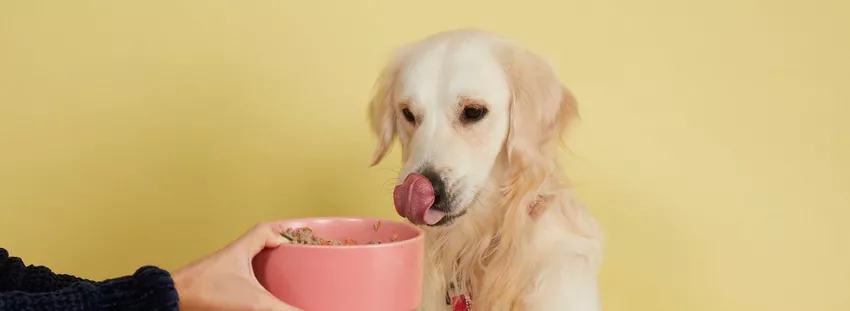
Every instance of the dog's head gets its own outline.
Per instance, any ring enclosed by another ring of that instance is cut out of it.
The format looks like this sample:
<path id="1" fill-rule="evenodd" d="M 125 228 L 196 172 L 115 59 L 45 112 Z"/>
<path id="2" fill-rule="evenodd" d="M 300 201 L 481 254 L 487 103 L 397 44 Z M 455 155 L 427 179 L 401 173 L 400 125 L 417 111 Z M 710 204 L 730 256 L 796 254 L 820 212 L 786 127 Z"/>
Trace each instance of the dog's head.
<path id="1" fill-rule="evenodd" d="M 372 129 L 379 139 L 373 163 L 379 163 L 397 135 L 401 143 L 403 165 L 394 194 L 395 206 L 400 215 L 415 223 L 436 226 L 446 225 L 465 214 L 490 180 L 497 184 L 508 182 L 509 176 L 494 176 L 520 173 L 528 164 L 547 155 L 545 150 L 564 129 L 569 119 L 577 114 L 575 100 L 545 61 L 508 41 L 494 35 L 474 30 L 462 30 L 438 34 L 401 49 L 379 77 L 369 110 Z"/>

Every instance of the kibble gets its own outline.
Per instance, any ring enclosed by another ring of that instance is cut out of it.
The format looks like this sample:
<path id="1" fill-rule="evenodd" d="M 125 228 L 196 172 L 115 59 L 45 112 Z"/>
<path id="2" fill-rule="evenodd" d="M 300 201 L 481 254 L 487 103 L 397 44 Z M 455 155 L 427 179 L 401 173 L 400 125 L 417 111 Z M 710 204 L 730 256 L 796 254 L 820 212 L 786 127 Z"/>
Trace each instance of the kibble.
<path id="1" fill-rule="evenodd" d="M 301 227 L 297 228 L 286 228 L 283 233 L 292 238 L 292 244 L 313 245 L 338 246 L 341 245 L 360 245 L 357 241 L 349 237 L 342 241 L 332 240 L 325 239 L 315 235 L 311 228 L 307 227 Z M 371 245 L 383 243 L 381 241 L 373 240 L 366 243 Z M 381 225 L 380 220 L 372 227 L 377 231 Z M 394 242 L 398 241 L 398 237 L 395 233 L 389 242 Z"/>

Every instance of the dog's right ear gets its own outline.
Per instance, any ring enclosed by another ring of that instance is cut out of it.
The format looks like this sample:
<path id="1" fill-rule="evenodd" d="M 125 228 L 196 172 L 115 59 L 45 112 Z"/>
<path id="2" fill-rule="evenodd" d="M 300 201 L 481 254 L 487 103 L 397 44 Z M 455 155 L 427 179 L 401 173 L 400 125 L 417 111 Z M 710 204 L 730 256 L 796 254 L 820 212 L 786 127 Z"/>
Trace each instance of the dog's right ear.
<path id="1" fill-rule="evenodd" d="M 376 82 L 374 93 L 369 105 L 369 119 L 372 132 L 377 136 L 378 142 L 373 157 L 372 162 L 370 166 L 374 166 L 381 162 L 393 141 L 396 134 L 396 110 L 394 104 L 395 100 L 395 96 L 394 92 L 400 69 L 400 62 L 397 57 L 383 69 Z"/>

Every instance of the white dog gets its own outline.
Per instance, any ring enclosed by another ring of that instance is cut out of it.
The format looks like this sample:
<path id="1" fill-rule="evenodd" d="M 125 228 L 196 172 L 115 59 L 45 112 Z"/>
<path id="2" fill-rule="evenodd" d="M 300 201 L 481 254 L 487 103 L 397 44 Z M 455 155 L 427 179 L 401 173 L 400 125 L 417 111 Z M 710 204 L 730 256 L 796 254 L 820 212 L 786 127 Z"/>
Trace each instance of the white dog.
<path id="1" fill-rule="evenodd" d="M 602 259 L 602 235 L 595 221 L 568 188 L 556 155 L 560 135 L 577 113 L 576 101 L 544 60 L 501 37 L 478 30 L 460 30 L 437 34 L 401 49 L 379 77 L 375 96 L 370 105 L 370 121 L 379 141 L 372 165 L 379 163 L 397 135 L 401 141 L 403 165 L 394 194 L 395 205 L 399 214 L 425 229 L 427 254 L 422 310 L 469 310 L 596 311 L 601 309 L 596 278 Z"/>

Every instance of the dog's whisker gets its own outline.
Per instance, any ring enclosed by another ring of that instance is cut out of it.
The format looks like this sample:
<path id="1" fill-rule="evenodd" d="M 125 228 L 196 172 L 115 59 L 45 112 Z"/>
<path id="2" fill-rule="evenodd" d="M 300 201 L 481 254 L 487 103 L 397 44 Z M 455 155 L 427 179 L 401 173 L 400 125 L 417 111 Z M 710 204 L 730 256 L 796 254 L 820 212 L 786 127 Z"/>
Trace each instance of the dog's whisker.
<path id="1" fill-rule="evenodd" d="M 386 168 L 381 168 L 381 171 L 388 171 L 397 175 L 398 174 L 400 174 L 400 169 Z"/>
<path id="2" fill-rule="evenodd" d="M 390 178 L 386 179 L 383 183 L 382 186 L 386 186 L 389 183 L 395 183 L 397 180 L 397 178 Z"/>

